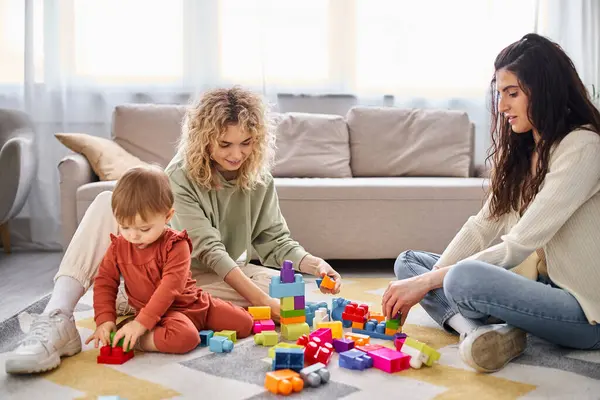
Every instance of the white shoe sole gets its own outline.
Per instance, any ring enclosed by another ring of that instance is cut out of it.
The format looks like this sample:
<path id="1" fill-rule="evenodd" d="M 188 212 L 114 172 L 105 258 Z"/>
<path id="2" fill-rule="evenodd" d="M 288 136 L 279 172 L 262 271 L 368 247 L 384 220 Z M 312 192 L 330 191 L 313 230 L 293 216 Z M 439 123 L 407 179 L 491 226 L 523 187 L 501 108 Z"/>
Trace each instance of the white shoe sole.
<path id="1" fill-rule="evenodd" d="M 461 357 L 465 363 L 479 372 L 490 373 L 500 370 L 512 360 L 521 355 L 525 350 L 527 341 L 525 332 L 517 328 L 504 326 L 500 327 L 496 326 L 480 327 L 479 329 L 468 335 L 460 345 L 459 350 Z"/>
<path id="2" fill-rule="evenodd" d="M 6 360 L 5 369 L 7 373 L 16 374 L 28 374 L 45 372 L 57 368 L 60 364 L 62 356 L 72 356 L 81 352 L 82 346 L 80 336 L 72 340 L 59 351 L 53 353 L 43 360 L 37 360 L 28 358 L 20 359 L 18 358 Z"/>

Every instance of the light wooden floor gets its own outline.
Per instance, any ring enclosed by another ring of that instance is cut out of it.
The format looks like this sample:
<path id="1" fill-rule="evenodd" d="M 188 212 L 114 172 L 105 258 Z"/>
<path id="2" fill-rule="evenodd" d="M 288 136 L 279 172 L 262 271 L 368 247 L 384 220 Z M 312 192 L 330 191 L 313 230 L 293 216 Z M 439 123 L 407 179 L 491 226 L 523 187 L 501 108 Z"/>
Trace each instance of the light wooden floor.
<path id="1" fill-rule="evenodd" d="M 62 252 L 14 252 L 8 255 L 0 251 L 0 321 L 7 319 L 20 311 L 35 301 L 51 292 L 53 285 L 53 277 L 57 270 L 62 256 Z"/>

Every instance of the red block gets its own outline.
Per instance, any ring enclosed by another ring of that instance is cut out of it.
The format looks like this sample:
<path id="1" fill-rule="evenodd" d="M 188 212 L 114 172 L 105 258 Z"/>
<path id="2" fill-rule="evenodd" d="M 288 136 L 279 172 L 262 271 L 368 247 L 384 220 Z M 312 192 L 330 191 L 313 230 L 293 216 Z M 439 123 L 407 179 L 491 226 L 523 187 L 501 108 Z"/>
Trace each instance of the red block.
<path id="1" fill-rule="evenodd" d="M 328 365 L 329 362 L 334 352 L 333 346 L 329 343 L 326 342 L 319 348 L 315 357 L 315 362 L 319 362 Z"/>
<path id="2" fill-rule="evenodd" d="M 352 302 L 347 304 L 342 315 L 342 319 L 350 321 L 359 323 L 363 323 L 367 321 L 369 317 L 369 312 L 368 305 L 365 304 L 357 305 L 357 303 Z"/>
<path id="3" fill-rule="evenodd" d="M 122 347 L 116 347 L 112 348 L 111 346 L 102 346 L 100 349 L 100 354 L 97 358 L 97 364 L 122 364 L 134 357 L 134 351 L 132 350 L 128 352 L 123 352 Z"/>

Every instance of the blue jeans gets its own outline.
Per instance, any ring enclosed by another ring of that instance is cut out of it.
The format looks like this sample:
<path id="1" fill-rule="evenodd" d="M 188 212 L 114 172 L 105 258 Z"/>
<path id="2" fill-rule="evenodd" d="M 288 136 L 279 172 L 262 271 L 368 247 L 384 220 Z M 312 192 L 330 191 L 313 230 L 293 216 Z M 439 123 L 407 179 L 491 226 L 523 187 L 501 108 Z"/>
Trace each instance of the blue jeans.
<path id="1" fill-rule="evenodd" d="M 462 261 L 451 268 L 444 278 L 443 287 L 429 292 L 420 303 L 427 313 L 439 324 L 450 332 L 455 333 L 446 323 L 449 318 L 459 313 L 465 317 L 489 323 L 490 319 L 500 320 L 555 344 L 576 349 L 600 349 L 600 325 L 590 325 L 578 302 L 571 294 L 557 286 L 547 278 L 542 277 L 536 282 L 499 267 L 478 261 Z M 401 280 L 424 274 L 430 271 L 440 256 L 426 252 L 409 251 L 401 253 L 395 263 L 395 276 Z"/>

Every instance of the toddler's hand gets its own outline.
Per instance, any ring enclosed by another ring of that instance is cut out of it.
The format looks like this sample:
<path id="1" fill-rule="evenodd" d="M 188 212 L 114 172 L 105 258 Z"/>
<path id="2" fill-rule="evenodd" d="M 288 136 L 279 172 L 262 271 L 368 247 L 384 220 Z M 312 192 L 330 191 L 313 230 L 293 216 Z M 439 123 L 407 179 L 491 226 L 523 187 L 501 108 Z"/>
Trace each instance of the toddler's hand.
<path id="1" fill-rule="evenodd" d="M 94 340 L 94 347 L 97 348 L 100 342 L 103 346 L 110 345 L 110 333 L 116 330 L 116 324 L 111 321 L 107 321 L 97 327 L 95 331 L 91 336 L 87 338 L 85 344 L 87 344 L 93 340 Z"/>
<path id="2" fill-rule="evenodd" d="M 137 341 L 147 330 L 142 324 L 135 320 L 133 320 L 118 330 L 114 337 L 113 342 L 113 347 L 115 347 L 122 337 L 124 339 L 122 347 L 124 351 L 128 351 L 134 347 Z"/>

